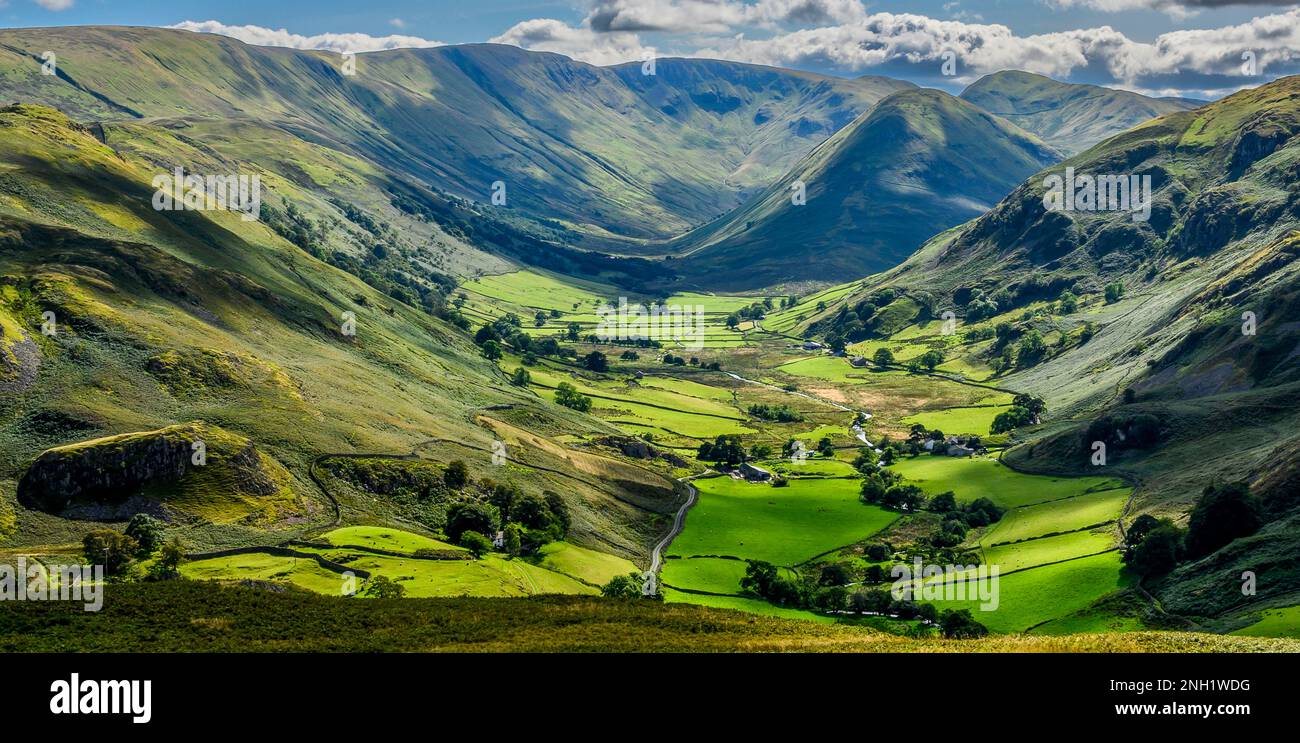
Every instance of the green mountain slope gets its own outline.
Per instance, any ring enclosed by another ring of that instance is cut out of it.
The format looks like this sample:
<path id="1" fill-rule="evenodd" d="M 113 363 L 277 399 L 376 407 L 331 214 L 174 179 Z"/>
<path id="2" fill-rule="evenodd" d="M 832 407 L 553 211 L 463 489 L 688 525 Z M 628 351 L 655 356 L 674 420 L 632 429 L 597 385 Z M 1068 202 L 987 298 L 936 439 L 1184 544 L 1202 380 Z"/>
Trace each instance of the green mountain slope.
<path id="1" fill-rule="evenodd" d="M 152 204 L 158 151 L 193 169 L 223 156 L 185 137 L 186 129 L 135 123 L 108 131 L 109 148 L 91 130 L 46 107 L 10 106 L 0 109 L 0 361 L 0 497 L 17 520 L 3 525 L 7 544 L 73 543 L 98 519 L 115 520 L 135 511 L 162 513 L 181 526 L 188 547 L 278 543 L 342 517 L 437 529 L 452 495 L 416 499 L 379 485 L 323 492 L 316 460 L 329 455 L 417 455 L 439 474 L 449 460 L 464 459 L 472 477 L 515 483 L 527 493 L 558 492 L 571 510 L 573 539 L 633 557 L 644 554 L 677 498 L 664 475 L 613 457 L 554 445 L 512 444 L 510 467 L 492 465 L 493 427 L 509 426 L 544 437 L 612 433 L 610 426 L 517 388 L 459 332 L 416 299 L 438 296 L 433 272 L 400 274 L 401 299 L 374 286 L 398 269 L 372 254 L 354 265 L 344 252 L 375 243 L 354 222 L 337 219 L 320 245 L 308 244 L 350 270 L 330 265 L 281 236 L 269 219 L 252 223 L 224 211 L 156 211 Z M 316 181 L 305 177 L 296 183 L 268 169 L 266 204 L 283 218 L 290 203 L 321 214 L 338 208 L 310 189 Z M 298 167 L 327 182 L 341 172 L 326 167 L 331 150 L 300 147 Z M 191 469 L 182 455 L 198 439 L 208 443 L 208 469 Z M 418 247 L 375 225 L 389 251 L 419 253 Z M 365 187 L 366 170 L 340 170 Z M 70 506 L 78 520 L 55 519 Z"/>
<path id="2" fill-rule="evenodd" d="M 1060 158 L 1058 154 L 1028 133 L 957 98 L 935 90 L 917 90 L 892 94 L 853 124 L 840 131 L 767 191 L 731 214 L 684 237 L 676 244 L 687 256 L 676 260 L 673 269 L 706 286 L 729 289 L 757 288 L 786 282 L 841 280 L 890 267 L 907 257 L 929 236 L 983 213 L 1027 175 Z M 791 197 L 797 181 L 806 185 L 806 204 L 796 205 Z"/>
<path id="3" fill-rule="evenodd" d="M 1033 133 L 1061 151 L 1073 155 L 1105 139 L 1158 116 L 1197 107 L 1201 103 L 1177 99 L 1157 99 L 1126 91 L 1091 85 L 1061 83 L 1044 76 L 1021 71 L 1003 71 L 985 76 L 965 89 L 960 97 Z"/>
<path id="4" fill-rule="evenodd" d="M 354 77 L 341 74 L 342 58 L 328 53 L 248 46 L 226 37 L 144 28 L 73 28 L 0 31 L 0 89 L 6 100 L 45 103 L 84 121 L 168 117 L 252 119 L 290 131 L 300 139 L 348 152 L 438 191 L 488 203 L 495 181 L 506 183 L 507 210 L 569 224 L 583 234 L 618 241 L 669 236 L 735 207 L 749 190 L 771 181 L 842 124 L 888 93 L 911 85 L 886 79 L 844 80 L 729 63 L 661 59 L 655 76 L 642 79 L 639 68 L 598 68 L 558 56 L 490 44 L 360 54 Z M 41 75 L 40 57 L 47 49 L 57 54 L 59 76 Z"/>
<path id="5" fill-rule="evenodd" d="M 1300 328 L 1293 320 L 1300 308 L 1300 78 L 1291 76 L 1195 110 L 1170 114 L 1102 142 L 1081 155 L 1031 177 L 985 216 L 934 238 L 905 262 L 805 323 L 815 332 L 873 337 L 884 325 L 860 307 L 886 287 L 906 297 L 909 320 L 932 335 L 928 342 L 966 369 L 991 368 L 999 386 L 1045 397 L 1049 410 L 1044 426 L 1016 434 L 1029 443 L 1006 454 L 1006 462 L 1034 470 L 1078 474 L 1098 471 L 1091 459 L 1093 441 L 1108 443 L 1105 471 L 1140 483 L 1127 518 L 1144 512 L 1183 520 L 1208 482 L 1246 480 L 1261 499 L 1267 522 L 1260 532 L 1181 568 L 1154 588 L 1169 610 L 1205 618 L 1241 610 L 1240 574 L 1247 569 L 1271 576 L 1258 601 L 1286 602 L 1300 596 L 1300 576 L 1293 568 L 1297 542 L 1295 484 L 1300 467 L 1300 421 L 1294 401 L 1300 397 Z M 1050 211 L 1044 203 L 1045 178 L 1069 168 L 1087 175 L 1128 174 L 1150 176 L 1154 194 L 1150 219 L 1136 222 L 1129 211 Z M 945 336 L 936 331 L 943 311 L 956 312 L 955 332 Z M 1078 298 L 1077 307 L 1059 300 L 1067 292 Z"/>

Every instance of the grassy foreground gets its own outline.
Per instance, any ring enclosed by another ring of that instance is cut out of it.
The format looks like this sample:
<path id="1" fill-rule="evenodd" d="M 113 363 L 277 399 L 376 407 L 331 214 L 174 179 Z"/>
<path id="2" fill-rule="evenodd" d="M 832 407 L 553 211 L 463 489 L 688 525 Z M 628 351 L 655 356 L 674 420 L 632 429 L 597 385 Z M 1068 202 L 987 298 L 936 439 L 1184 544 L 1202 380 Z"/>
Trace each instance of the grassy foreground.
<path id="1" fill-rule="evenodd" d="M 0 603 L 0 652 L 105 652 L 143 650 L 159 652 L 564 652 L 568 651 L 707 652 L 859 651 L 864 652 L 1300 652 L 1300 641 L 1176 633 L 1107 634 L 1057 637 L 998 637 L 977 641 L 914 640 L 861 628 L 786 620 L 689 605 L 552 596 L 517 599 L 438 599 L 362 600 L 325 597 L 297 591 L 275 592 L 186 581 L 111 585 L 102 612 L 90 613 L 71 603 Z"/>

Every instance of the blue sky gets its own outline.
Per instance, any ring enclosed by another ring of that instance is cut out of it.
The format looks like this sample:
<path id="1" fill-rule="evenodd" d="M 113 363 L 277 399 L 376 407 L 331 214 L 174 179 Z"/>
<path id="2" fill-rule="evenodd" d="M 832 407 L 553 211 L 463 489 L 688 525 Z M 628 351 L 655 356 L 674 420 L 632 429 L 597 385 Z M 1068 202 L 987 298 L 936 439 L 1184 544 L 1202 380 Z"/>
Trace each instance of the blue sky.
<path id="1" fill-rule="evenodd" d="M 405 46 L 491 41 L 564 54 L 599 65 L 656 56 L 709 56 L 844 75 L 883 74 L 952 89 L 994 70 L 1019 67 L 1066 80 L 1113 85 L 1155 94 L 1213 97 L 1284 74 L 1300 73 L 1300 4 L 1268 0 L 1246 3 L 1235 0 L 915 0 L 911 2 L 852 0 L 447 0 L 168 0 L 0 0 L 0 26 L 27 26 L 98 24 L 171 26 L 222 33 L 253 43 L 363 51 Z M 958 60 L 956 76 L 940 75 L 941 57 L 948 51 Z"/>

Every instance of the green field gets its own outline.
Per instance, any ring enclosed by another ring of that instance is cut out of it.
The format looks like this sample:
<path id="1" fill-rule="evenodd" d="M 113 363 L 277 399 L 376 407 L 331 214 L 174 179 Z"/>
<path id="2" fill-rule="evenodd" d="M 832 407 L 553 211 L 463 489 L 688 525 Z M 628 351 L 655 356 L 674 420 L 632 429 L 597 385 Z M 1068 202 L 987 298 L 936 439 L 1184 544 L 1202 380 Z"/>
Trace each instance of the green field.
<path id="1" fill-rule="evenodd" d="M 627 559 L 581 547 L 565 542 L 553 542 L 541 548 L 540 566 L 549 570 L 579 579 L 590 584 L 603 585 L 616 576 L 634 572 L 638 573 L 642 572 L 636 565 Z"/>
<path id="2" fill-rule="evenodd" d="M 666 560 L 661 575 L 664 584 L 668 587 L 725 594 L 737 594 L 741 592 L 740 581 L 746 573 L 747 563 L 741 560 L 718 558 L 685 558 Z"/>
<path id="3" fill-rule="evenodd" d="M 1230 634 L 1243 636 L 1266 637 L 1300 638 L 1300 605 L 1278 609 L 1270 609 L 1262 612 L 1262 619 L 1248 626 L 1234 631 Z"/>
<path id="4" fill-rule="evenodd" d="M 999 566 L 1000 572 L 1004 573 L 1102 552 L 1114 546 L 1118 535 L 1112 530 L 1103 529 L 1096 531 L 1080 531 L 983 549 L 986 564 Z"/>
<path id="5" fill-rule="evenodd" d="M 944 410 L 924 412 L 902 418 L 901 422 L 906 425 L 920 423 L 930 430 L 939 430 L 947 434 L 974 434 L 983 436 L 989 434 L 993 419 L 999 414 L 1008 410 L 1009 406 L 990 406 L 976 407 L 957 407 Z"/>
<path id="6" fill-rule="evenodd" d="M 1044 476 L 1019 473 L 991 458 L 959 458 L 940 456 L 920 455 L 901 459 L 892 467 L 908 481 L 916 484 L 931 495 L 953 490 L 959 502 L 968 502 L 984 496 L 1002 507 L 1011 508 L 1040 503 L 1122 486 L 1122 482 L 1112 478 L 1094 476 L 1073 478 Z"/>
<path id="7" fill-rule="evenodd" d="M 350 526 L 336 529 L 322 535 L 323 539 L 333 545 L 361 546 L 400 552 L 412 553 L 420 549 L 445 550 L 457 550 L 464 551 L 464 548 L 421 535 L 395 529 L 371 526 Z"/>
<path id="8" fill-rule="evenodd" d="M 327 595 L 341 595 L 345 586 L 343 576 L 320 567 L 313 559 L 286 557 L 265 554 L 245 554 L 187 562 L 181 566 L 181 574 L 187 578 L 197 580 L 251 580 L 289 583 L 311 591 Z"/>
<path id="9" fill-rule="evenodd" d="M 1129 585 L 1132 579 L 1121 573 L 1121 562 L 1116 551 L 1063 563 L 1036 568 L 998 578 L 999 605 L 995 611 L 980 611 L 978 600 L 954 601 L 943 600 L 933 601 L 939 608 L 967 608 L 976 619 L 994 632 L 1019 633 L 1043 622 L 1065 616 L 1085 608 L 1099 598 Z"/>
<path id="10" fill-rule="evenodd" d="M 720 609 L 730 609 L 763 616 L 802 620 L 824 624 L 833 624 L 837 621 L 834 618 L 808 611 L 777 606 L 762 600 L 730 596 L 716 596 L 693 594 L 687 594 L 669 589 L 664 589 L 663 594 L 666 603 L 686 603 Z"/>
<path id="11" fill-rule="evenodd" d="M 682 556 L 701 555 L 723 555 L 766 561 L 781 565 L 794 565 L 827 551 L 861 540 L 882 529 L 897 518 L 897 514 L 878 507 L 865 505 L 859 501 L 859 483 L 855 480 L 792 480 L 788 487 L 774 488 L 765 484 L 753 484 L 726 477 L 695 480 L 700 493 L 699 501 L 688 515 L 686 527 L 670 547 L 669 554 Z"/>
<path id="12" fill-rule="evenodd" d="M 1067 499 L 1012 509 L 986 534 L 982 541 L 986 545 L 1015 541 L 1045 534 L 1072 531 L 1113 520 L 1120 514 L 1130 492 L 1127 487 L 1080 495 Z"/>

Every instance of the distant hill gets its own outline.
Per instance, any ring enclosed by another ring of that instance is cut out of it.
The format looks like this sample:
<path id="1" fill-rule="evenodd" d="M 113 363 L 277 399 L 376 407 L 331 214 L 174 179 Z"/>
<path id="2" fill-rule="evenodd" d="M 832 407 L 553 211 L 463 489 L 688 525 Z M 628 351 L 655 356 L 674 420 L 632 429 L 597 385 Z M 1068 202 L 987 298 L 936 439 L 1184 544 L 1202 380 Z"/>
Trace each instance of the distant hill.
<path id="1" fill-rule="evenodd" d="M 985 76 L 965 89 L 960 95 L 962 99 L 1004 118 L 1033 133 L 1066 154 L 1075 154 L 1103 140 L 1157 116 L 1197 107 L 1204 102 L 1172 98 L 1152 98 L 1131 92 L 1092 85 L 1062 83 L 1041 75 L 1020 71 L 1002 71 Z"/>
<path id="2" fill-rule="evenodd" d="M 324 52 L 250 46 L 228 37 L 152 28 L 82 27 L 0 31 L 0 78 L 5 101 L 34 102 L 57 107 L 82 121 L 170 118 L 247 118 L 275 125 L 309 141 L 329 144 L 448 194 L 488 203 L 495 181 L 506 184 L 507 209 L 536 219 L 556 220 L 583 235 L 620 241 L 670 237 L 739 205 L 749 191 L 767 185 L 836 130 L 890 92 L 914 86 L 885 78 L 842 79 L 727 62 L 677 59 L 658 60 L 654 76 L 643 76 L 639 65 L 602 69 L 558 55 L 487 43 L 359 54 L 354 77 L 342 75 L 342 57 Z M 41 75 L 40 54 L 56 51 L 58 77 Z"/>
<path id="3" fill-rule="evenodd" d="M 893 94 L 817 149 L 786 176 L 744 207 L 682 238 L 675 245 L 687 256 L 674 261 L 674 270 L 694 281 L 714 288 L 745 289 L 803 280 L 843 280 L 892 267 L 907 257 L 928 237 L 983 213 L 1031 173 L 1061 158 L 1060 154 L 1027 132 L 962 100 L 937 90 L 915 90 Z M 796 180 L 806 184 L 806 205 L 794 205 L 792 197 Z"/>

